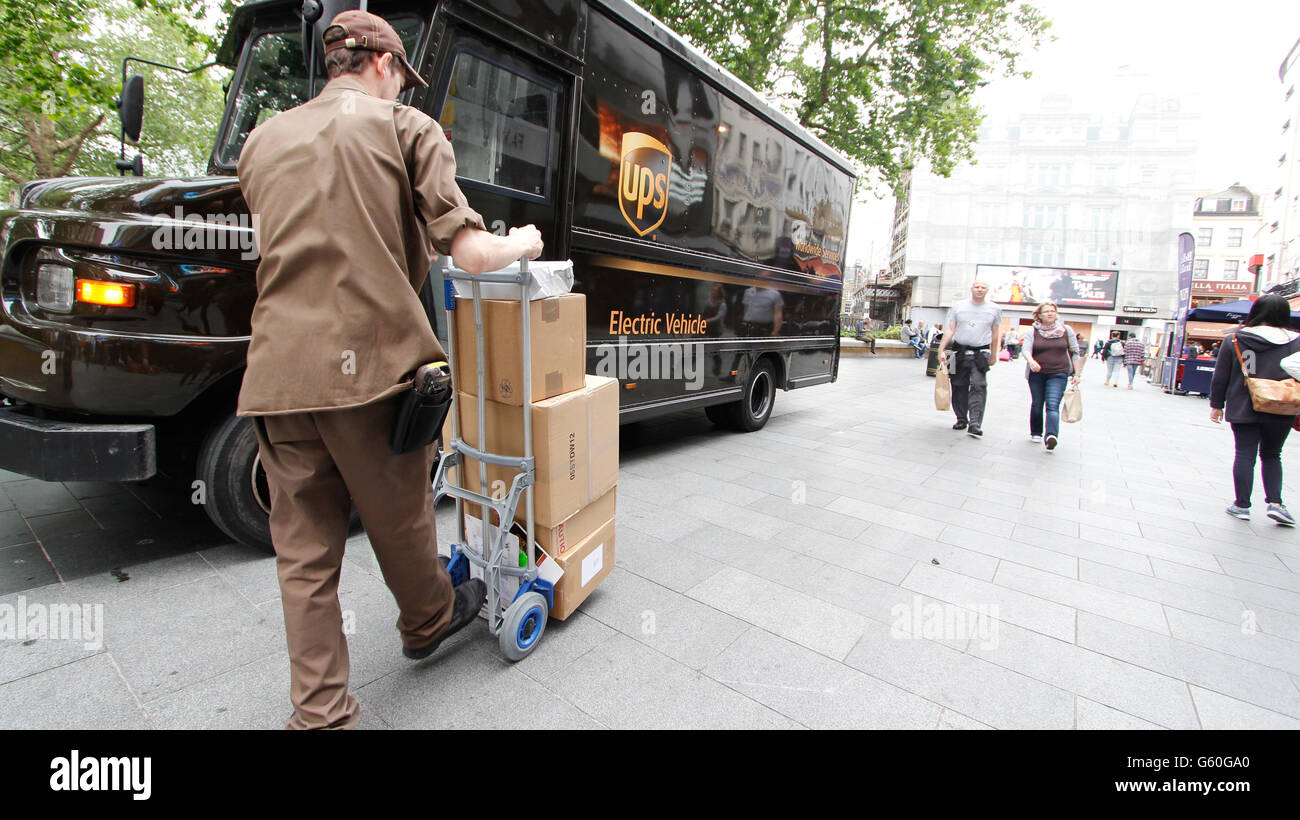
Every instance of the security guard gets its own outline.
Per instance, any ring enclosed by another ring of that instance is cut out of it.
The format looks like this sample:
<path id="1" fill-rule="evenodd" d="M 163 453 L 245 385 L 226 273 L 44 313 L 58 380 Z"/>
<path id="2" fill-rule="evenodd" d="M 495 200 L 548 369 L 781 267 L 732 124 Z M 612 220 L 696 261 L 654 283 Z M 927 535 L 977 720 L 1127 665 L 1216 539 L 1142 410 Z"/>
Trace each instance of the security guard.
<path id="1" fill-rule="evenodd" d="M 273 117 L 253 131 L 242 151 L 237 173 L 251 212 L 258 215 L 260 256 L 251 343 L 237 413 L 255 417 L 261 456 L 271 490 L 271 534 L 275 546 L 291 666 L 293 714 L 286 728 L 353 728 L 359 719 L 359 703 L 348 687 L 349 657 L 337 593 L 351 504 L 355 503 L 400 614 L 397 624 L 407 658 L 425 658 L 446 637 L 474 620 L 486 596 L 482 581 L 470 581 L 455 590 L 438 559 L 430 471 L 436 454 L 434 446 L 396 457 L 388 448 L 398 404 L 418 366 L 445 358 L 417 295 L 431 265 L 430 246 L 473 274 L 502 267 L 518 257 L 541 255 L 542 235 L 531 224 L 500 237 L 487 232 L 456 184 L 454 154 L 437 121 L 395 100 L 403 89 L 428 84 L 409 66 L 402 41 L 386 20 L 366 12 L 346 11 L 334 18 L 324 37 L 329 81 L 316 99 Z"/>

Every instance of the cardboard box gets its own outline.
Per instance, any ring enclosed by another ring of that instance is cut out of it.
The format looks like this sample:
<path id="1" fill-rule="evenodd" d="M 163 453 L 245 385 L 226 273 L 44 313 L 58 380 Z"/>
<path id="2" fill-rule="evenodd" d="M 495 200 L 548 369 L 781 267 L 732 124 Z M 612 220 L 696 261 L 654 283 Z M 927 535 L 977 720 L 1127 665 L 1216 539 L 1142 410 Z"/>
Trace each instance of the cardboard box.
<path id="1" fill-rule="evenodd" d="M 584 388 L 533 403 L 533 442 L 536 461 L 534 523 L 542 527 L 557 527 L 617 485 L 619 430 L 617 379 L 586 375 Z M 486 442 L 480 442 L 477 426 L 477 398 L 463 391 L 456 397 L 462 437 L 470 446 L 489 452 L 514 456 L 523 456 L 523 407 L 489 401 L 485 402 Z M 488 483 L 486 490 L 479 485 L 479 463 L 466 459 L 464 485 L 468 490 L 502 498 L 513 480 L 514 470 L 490 465 L 487 469 Z M 526 510 L 521 496 L 519 511 Z"/>
<path id="2" fill-rule="evenodd" d="M 553 556 L 566 555 L 609 520 L 615 518 L 617 488 L 615 487 L 558 525 L 546 527 L 535 522 L 534 541 Z M 526 510 L 522 504 L 516 515 L 516 522 L 522 527 L 526 525 Z"/>
<path id="3" fill-rule="evenodd" d="M 586 302 L 583 293 L 530 301 L 532 361 L 531 401 L 535 402 L 583 388 L 586 359 Z M 520 301 L 483 300 L 482 304 L 484 336 L 487 348 L 484 367 L 487 398 L 498 403 L 516 406 L 524 405 Z M 477 353 L 472 300 L 457 299 L 456 340 L 453 367 L 456 390 L 477 394 Z"/>
<path id="4" fill-rule="evenodd" d="M 563 620 L 573 613 L 614 568 L 615 560 L 615 521 L 608 520 L 591 535 L 570 550 L 563 556 L 553 556 L 564 571 L 563 575 L 555 586 L 554 605 L 549 613 L 552 618 Z"/>

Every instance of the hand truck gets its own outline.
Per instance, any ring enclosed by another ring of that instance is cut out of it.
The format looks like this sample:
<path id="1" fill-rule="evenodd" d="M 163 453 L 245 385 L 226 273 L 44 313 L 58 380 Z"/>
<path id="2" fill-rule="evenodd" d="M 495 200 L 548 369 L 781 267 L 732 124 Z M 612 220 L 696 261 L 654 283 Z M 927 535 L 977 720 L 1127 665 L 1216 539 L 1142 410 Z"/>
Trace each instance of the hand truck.
<path id="1" fill-rule="evenodd" d="M 481 449 L 470 446 L 461 437 L 458 414 L 453 407 L 451 437 L 439 462 L 433 484 L 435 504 L 446 495 L 456 499 L 456 541 L 450 547 L 451 556 L 447 568 L 455 587 L 469 579 L 471 566 L 481 569 L 488 593 L 484 616 L 506 659 L 520 661 L 535 649 L 545 630 L 550 609 L 554 606 L 554 585 L 539 577 L 534 546 L 534 507 L 533 486 L 535 482 L 531 397 L 531 352 L 529 290 L 533 279 L 526 259 L 521 259 L 519 273 L 497 272 L 473 275 L 448 265 L 446 257 L 441 257 L 448 322 L 448 353 L 454 364 L 457 314 L 454 280 L 467 282 L 471 288 L 477 357 L 477 428 Z M 485 352 L 481 284 L 517 284 L 520 289 L 522 345 L 522 380 L 524 451 L 522 457 L 486 452 L 485 407 Z M 461 466 L 458 476 L 463 485 L 466 458 L 478 463 L 480 490 L 488 491 L 487 470 L 489 463 L 516 471 L 504 498 L 497 499 L 449 482 L 448 469 Z M 520 496 L 525 498 L 526 518 L 525 565 L 508 545 Z M 480 505 L 482 555 L 467 545 L 464 502 Z M 500 581 L 503 576 L 519 577 L 519 589 L 508 602 L 501 594 Z M 496 528 L 489 526 L 489 512 L 496 513 Z"/>

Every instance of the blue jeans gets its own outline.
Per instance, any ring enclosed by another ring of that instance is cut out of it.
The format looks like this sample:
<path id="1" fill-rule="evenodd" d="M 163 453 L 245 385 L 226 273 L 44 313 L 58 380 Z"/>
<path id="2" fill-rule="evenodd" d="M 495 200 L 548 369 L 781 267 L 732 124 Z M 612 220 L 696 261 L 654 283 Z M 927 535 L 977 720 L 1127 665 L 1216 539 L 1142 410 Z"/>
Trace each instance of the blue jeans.
<path id="1" fill-rule="evenodd" d="M 1106 383 L 1118 383 L 1118 379 L 1116 372 L 1123 364 L 1123 356 L 1117 356 L 1106 358 Z"/>
<path id="2" fill-rule="evenodd" d="M 1030 435 L 1044 435 L 1059 436 L 1060 420 L 1060 406 L 1069 377 L 1066 373 L 1047 374 L 1031 372 L 1028 377 L 1032 400 L 1030 414 Z M 1044 416 L 1046 421 L 1044 431 Z"/>

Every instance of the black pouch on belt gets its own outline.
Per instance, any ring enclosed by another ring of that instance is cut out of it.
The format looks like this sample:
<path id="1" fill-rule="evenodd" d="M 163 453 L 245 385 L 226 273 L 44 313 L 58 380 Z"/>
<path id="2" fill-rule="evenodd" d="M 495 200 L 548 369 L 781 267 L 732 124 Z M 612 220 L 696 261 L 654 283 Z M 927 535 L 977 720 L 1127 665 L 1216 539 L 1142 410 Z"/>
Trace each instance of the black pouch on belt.
<path id="1" fill-rule="evenodd" d="M 390 449 L 396 456 L 429 446 L 437 439 L 452 403 L 450 370 L 446 362 L 440 361 L 424 365 L 416 371 L 411 390 L 406 393 L 398 410 L 390 442 Z"/>

